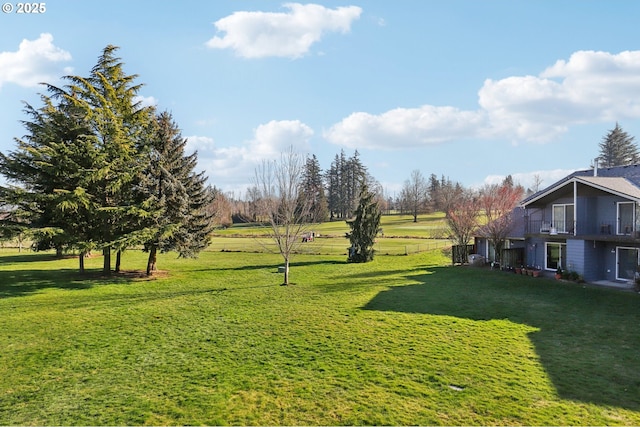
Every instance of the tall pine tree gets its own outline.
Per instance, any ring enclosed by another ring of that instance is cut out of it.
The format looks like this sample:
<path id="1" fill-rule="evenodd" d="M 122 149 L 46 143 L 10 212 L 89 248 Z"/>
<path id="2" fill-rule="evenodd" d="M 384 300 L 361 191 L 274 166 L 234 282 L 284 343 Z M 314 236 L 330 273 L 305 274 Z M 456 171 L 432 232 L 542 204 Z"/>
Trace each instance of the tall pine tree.
<path id="1" fill-rule="evenodd" d="M 359 199 L 359 204 L 355 211 L 355 215 L 353 219 L 346 221 L 352 231 L 346 234 L 351 244 L 349 251 L 348 261 L 360 263 L 372 261 L 374 257 L 374 245 L 376 237 L 380 229 L 381 212 L 375 198 L 375 194 L 369 191 L 367 185 L 363 183 Z"/>
<path id="2" fill-rule="evenodd" d="M 313 155 L 307 158 L 304 167 L 302 176 L 301 193 L 299 197 L 299 210 L 303 209 L 306 203 L 312 203 L 308 208 L 308 215 L 307 222 L 321 222 L 325 221 L 329 218 L 327 198 L 325 192 L 322 172 L 317 156 Z"/>
<path id="3" fill-rule="evenodd" d="M 623 166 L 638 163 L 640 157 L 637 146 L 634 142 L 634 137 L 628 135 L 616 122 L 615 128 L 610 130 L 599 145 L 600 149 L 600 154 L 598 158 L 599 165 L 603 167 Z"/>

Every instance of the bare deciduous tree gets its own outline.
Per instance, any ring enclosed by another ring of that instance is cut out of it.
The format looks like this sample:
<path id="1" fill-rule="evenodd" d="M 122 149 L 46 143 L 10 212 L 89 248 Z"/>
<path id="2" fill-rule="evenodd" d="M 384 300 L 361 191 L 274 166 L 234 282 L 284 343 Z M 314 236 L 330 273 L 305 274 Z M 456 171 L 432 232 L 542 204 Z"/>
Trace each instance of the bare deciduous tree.
<path id="1" fill-rule="evenodd" d="M 466 248 L 478 226 L 480 211 L 477 194 L 471 190 L 463 190 L 455 200 L 451 201 L 446 212 L 446 218 L 450 231 L 450 239 L 456 244 L 461 246 L 464 251 L 462 258 L 466 260 L 467 257 Z"/>
<path id="2" fill-rule="evenodd" d="M 283 285 L 289 285 L 289 268 L 291 257 L 302 243 L 303 236 L 309 233 L 311 225 L 306 222 L 312 203 L 312 198 L 302 192 L 303 172 L 305 157 L 294 151 L 292 146 L 288 151 L 281 153 L 280 159 L 275 161 L 265 161 L 255 170 L 255 187 L 260 195 L 258 202 L 260 215 L 266 219 L 270 226 L 270 234 L 285 262 L 284 280 Z"/>
<path id="3" fill-rule="evenodd" d="M 481 234 L 488 239 L 495 249 L 496 262 L 500 262 L 503 248 L 506 239 L 509 235 L 515 219 L 512 212 L 521 200 L 524 194 L 524 190 L 522 186 L 517 185 L 513 186 L 506 182 L 500 185 L 496 184 L 486 185 L 480 189 L 478 201 L 481 210 L 486 216 L 487 224 L 482 227 Z"/>
<path id="4" fill-rule="evenodd" d="M 405 181 L 401 192 L 401 196 L 403 203 L 410 211 L 413 217 L 413 222 L 417 222 L 418 215 L 426 210 L 429 198 L 429 189 L 427 181 L 419 170 L 413 170 L 409 179 Z"/>

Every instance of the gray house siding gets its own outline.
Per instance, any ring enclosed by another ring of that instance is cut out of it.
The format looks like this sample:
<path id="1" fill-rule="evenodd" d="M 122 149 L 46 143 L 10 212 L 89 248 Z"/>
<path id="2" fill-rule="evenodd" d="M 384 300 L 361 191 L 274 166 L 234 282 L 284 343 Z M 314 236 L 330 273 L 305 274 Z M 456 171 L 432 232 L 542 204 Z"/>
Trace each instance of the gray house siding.
<path id="1" fill-rule="evenodd" d="M 565 264 L 568 271 L 575 271 L 582 275 L 583 275 L 585 270 L 584 249 L 584 240 L 568 240 L 566 243 L 566 255 L 567 259 Z"/>
<path id="2" fill-rule="evenodd" d="M 541 238 L 531 238 L 527 239 L 525 249 L 525 256 L 526 264 L 531 267 L 537 267 L 544 270 L 545 262 L 545 240 Z"/>
<path id="3" fill-rule="evenodd" d="M 604 242 L 594 241 L 582 241 L 583 245 L 583 264 L 581 269 L 582 273 L 577 269 L 578 273 L 582 275 L 585 281 L 609 280 L 613 280 L 613 276 L 607 278 L 606 267 L 604 267 L 610 263 L 607 260 L 610 254 L 609 245 Z"/>

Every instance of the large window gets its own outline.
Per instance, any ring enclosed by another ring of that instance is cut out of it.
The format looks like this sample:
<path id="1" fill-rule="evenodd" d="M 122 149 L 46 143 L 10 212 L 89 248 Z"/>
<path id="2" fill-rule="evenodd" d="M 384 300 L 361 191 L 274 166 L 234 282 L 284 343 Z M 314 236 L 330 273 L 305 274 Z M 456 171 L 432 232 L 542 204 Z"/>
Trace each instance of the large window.
<path id="1" fill-rule="evenodd" d="M 553 205 L 552 212 L 552 220 L 553 228 L 559 233 L 573 233 L 574 225 L 574 204 L 559 204 Z"/>
<path id="2" fill-rule="evenodd" d="M 616 279 L 621 280 L 634 280 L 635 276 L 635 273 L 639 263 L 638 254 L 638 248 L 633 248 L 617 247 L 617 266 Z"/>
<path id="3" fill-rule="evenodd" d="M 630 235 L 634 232 L 635 224 L 635 202 L 620 202 L 617 204 L 618 208 L 618 227 L 617 234 L 624 235 Z"/>
<path id="4" fill-rule="evenodd" d="M 545 244 L 546 260 L 545 268 L 548 270 L 557 270 L 558 267 L 560 267 L 564 270 L 566 270 L 566 243 L 561 243 L 548 242 Z"/>

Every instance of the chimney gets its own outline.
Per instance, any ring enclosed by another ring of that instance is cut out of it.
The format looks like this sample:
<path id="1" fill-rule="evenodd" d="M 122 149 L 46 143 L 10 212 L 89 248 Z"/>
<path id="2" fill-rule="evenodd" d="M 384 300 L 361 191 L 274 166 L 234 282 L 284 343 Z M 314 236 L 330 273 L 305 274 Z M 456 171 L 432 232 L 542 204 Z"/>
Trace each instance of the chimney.
<path id="1" fill-rule="evenodd" d="M 595 159 L 594 160 L 594 175 L 592 176 L 597 177 L 598 175 L 598 158 L 597 158 Z"/>

